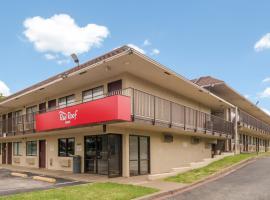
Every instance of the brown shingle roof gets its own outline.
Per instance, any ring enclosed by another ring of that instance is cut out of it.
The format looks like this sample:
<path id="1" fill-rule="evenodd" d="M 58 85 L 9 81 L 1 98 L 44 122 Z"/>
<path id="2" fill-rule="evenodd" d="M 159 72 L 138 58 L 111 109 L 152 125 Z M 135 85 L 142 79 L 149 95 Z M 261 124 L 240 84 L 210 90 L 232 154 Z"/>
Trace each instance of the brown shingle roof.
<path id="1" fill-rule="evenodd" d="M 80 70 L 90 65 L 94 64 L 111 57 L 121 53 L 132 48 L 128 47 L 129 46 L 122 46 L 101 56 L 98 57 L 84 63 L 78 66 L 72 68 L 68 70 L 56 75 L 38 83 L 31 86 L 15 93 L 11 95 L 0 100 L 0 102 L 4 100 L 7 100 L 12 98 L 29 91 L 42 86 L 55 80 L 56 80 L 61 77 L 66 76 L 72 73 Z"/>
<path id="2" fill-rule="evenodd" d="M 222 83 L 224 83 L 224 81 L 214 78 L 210 76 L 205 76 L 203 77 L 199 77 L 201 78 L 190 80 L 194 83 L 198 85 L 203 87 L 217 84 Z"/>

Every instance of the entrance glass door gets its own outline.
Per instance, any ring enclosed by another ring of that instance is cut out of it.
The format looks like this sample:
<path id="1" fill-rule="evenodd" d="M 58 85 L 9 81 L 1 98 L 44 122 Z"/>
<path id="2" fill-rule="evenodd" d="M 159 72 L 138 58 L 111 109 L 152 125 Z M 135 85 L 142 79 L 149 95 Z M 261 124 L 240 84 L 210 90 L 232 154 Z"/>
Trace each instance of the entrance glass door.
<path id="1" fill-rule="evenodd" d="M 99 136 L 89 136 L 85 137 L 85 172 L 93 173 L 98 174 L 102 174 L 107 175 L 108 173 L 108 143 L 107 145 L 108 136 L 106 135 L 101 135 Z"/>
<path id="2" fill-rule="evenodd" d="M 102 136 L 97 136 L 96 139 L 97 149 L 96 154 L 96 160 L 97 166 L 96 165 L 97 172 L 95 173 L 103 175 L 108 175 L 108 136 L 106 135 L 100 135 Z"/>
<path id="3" fill-rule="evenodd" d="M 121 174 L 121 164 L 122 166 L 121 160 L 122 156 L 121 151 L 122 146 L 121 139 L 121 135 L 113 134 L 105 134 L 107 135 L 102 135 L 86 136 L 85 139 L 85 172 L 104 175 L 108 175 L 109 177 L 113 176 L 120 176 Z"/>
<path id="4" fill-rule="evenodd" d="M 139 136 L 131 135 L 129 141 L 129 154 L 130 162 L 129 160 L 130 166 L 130 174 L 131 176 L 148 174 L 150 171 L 150 138 L 145 136 Z"/>
<path id="5" fill-rule="evenodd" d="M 88 136 L 90 137 L 85 137 L 85 172 L 94 173 L 96 172 L 96 141 L 96 137 L 94 136 Z"/>
<path id="6" fill-rule="evenodd" d="M 114 177 L 121 176 L 122 172 L 122 139 L 121 135 L 114 134 L 110 134 L 109 136 L 108 134 L 108 142 L 109 154 L 108 161 L 109 169 L 108 174 L 109 172 L 109 177 Z"/>

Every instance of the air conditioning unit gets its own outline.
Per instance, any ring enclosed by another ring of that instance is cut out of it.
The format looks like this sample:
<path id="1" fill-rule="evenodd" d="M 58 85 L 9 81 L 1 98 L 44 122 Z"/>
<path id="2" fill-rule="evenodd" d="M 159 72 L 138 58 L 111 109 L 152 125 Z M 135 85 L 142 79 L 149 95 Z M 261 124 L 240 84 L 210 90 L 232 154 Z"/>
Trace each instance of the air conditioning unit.
<path id="1" fill-rule="evenodd" d="M 200 139 L 196 137 L 191 137 L 191 144 L 196 144 L 200 143 Z"/>
<path id="2" fill-rule="evenodd" d="M 167 143 L 172 143 L 173 141 L 173 135 L 169 134 L 164 134 L 164 142 Z"/>

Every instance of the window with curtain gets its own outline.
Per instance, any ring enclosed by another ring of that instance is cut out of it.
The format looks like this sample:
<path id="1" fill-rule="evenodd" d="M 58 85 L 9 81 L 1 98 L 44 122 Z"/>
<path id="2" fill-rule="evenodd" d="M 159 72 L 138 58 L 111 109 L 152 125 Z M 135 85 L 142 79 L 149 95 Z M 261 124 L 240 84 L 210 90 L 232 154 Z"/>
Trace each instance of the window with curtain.
<path id="1" fill-rule="evenodd" d="M 60 98 L 59 97 L 58 104 L 59 108 L 62 108 L 68 106 L 74 105 L 75 101 L 75 96 L 74 94 L 72 95 L 67 96 Z"/>
<path id="2" fill-rule="evenodd" d="M 36 156 L 37 154 L 37 142 L 35 141 L 30 141 L 26 142 L 26 155 L 29 156 Z"/>
<path id="3" fill-rule="evenodd" d="M 22 154 L 22 142 L 14 142 L 13 145 L 13 155 L 16 156 L 21 156 Z"/>
<path id="4" fill-rule="evenodd" d="M 82 96 L 83 102 L 85 102 L 97 99 L 104 97 L 104 88 L 103 86 L 99 86 L 99 87 L 94 88 L 84 91 L 83 90 Z"/>

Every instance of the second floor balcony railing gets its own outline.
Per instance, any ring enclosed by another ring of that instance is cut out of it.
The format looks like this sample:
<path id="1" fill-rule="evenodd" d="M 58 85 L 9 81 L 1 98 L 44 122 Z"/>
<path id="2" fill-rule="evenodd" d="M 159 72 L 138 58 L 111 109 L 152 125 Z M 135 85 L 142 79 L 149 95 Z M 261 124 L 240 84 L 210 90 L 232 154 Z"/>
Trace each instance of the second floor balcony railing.
<path id="1" fill-rule="evenodd" d="M 260 120 L 259 120 L 245 112 L 241 110 L 239 110 L 239 121 L 240 125 L 241 125 L 248 128 L 252 129 L 265 134 L 270 134 L 270 125 Z"/>
<path id="2" fill-rule="evenodd" d="M 139 122 L 137 121 L 170 128 L 178 128 L 189 131 L 202 132 L 213 134 L 217 134 L 225 136 L 232 136 L 234 129 L 233 123 L 232 123 L 221 118 L 177 103 L 156 96 L 133 88 L 129 88 L 120 90 L 109 93 L 90 99 L 86 99 L 83 101 L 73 102 L 72 105 L 80 104 L 86 102 L 93 101 L 97 99 L 104 98 L 111 96 L 118 95 L 129 96 L 130 100 L 131 116 L 134 121 Z M 37 112 L 15 117 L 11 117 L 4 120 L 0 121 L 0 136 L 2 135 L 10 136 L 31 133 L 35 132 L 36 124 L 35 119 L 35 115 L 41 112 Z M 54 109 L 61 109 L 64 107 L 60 107 Z"/>

